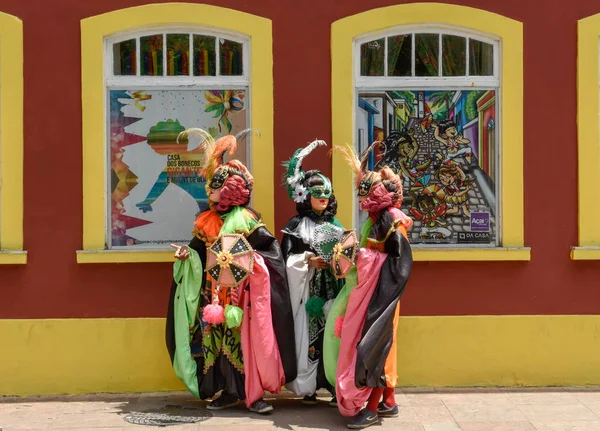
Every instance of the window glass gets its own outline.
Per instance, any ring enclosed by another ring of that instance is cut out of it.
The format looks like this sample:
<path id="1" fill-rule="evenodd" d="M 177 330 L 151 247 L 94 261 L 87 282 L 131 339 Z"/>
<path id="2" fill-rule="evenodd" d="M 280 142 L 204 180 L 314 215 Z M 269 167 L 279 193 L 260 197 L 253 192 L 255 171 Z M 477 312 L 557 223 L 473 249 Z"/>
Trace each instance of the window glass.
<path id="1" fill-rule="evenodd" d="M 375 150 L 369 162 L 371 169 L 388 166 L 402 176 L 404 195 L 402 210 L 414 219 L 414 226 L 410 233 L 411 244 L 436 246 L 445 245 L 496 245 L 498 208 L 496 191 L 498 150 L 496 106 L 496 91 L 492 89 L 459 90 L 455 89 L 435 90 L 427 89 L 391 90 L 383 91 L 359 91 L 355 125 L 358 136 L 366 136 L 367 142 L 384 141 L 383 145 Z M 366 218 L 365 212 L 359 212 L 362 223 Z"/>

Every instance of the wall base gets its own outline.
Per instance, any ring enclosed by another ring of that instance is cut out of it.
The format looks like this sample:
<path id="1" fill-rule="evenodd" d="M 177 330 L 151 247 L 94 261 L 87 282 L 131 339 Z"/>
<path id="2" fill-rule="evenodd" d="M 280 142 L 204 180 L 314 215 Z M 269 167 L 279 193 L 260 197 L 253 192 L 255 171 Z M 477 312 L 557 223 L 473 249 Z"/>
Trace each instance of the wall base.
<path id="1" fill-rule="evenodd" d="M 600 316 L 441 316 L 437 317 L 404 317 L 399 321 L 399 386 L 573 386 L 600 385 L 600 344 L 597 339 L 600 332 Z M 3 336 L 3 353 L 0 357 L 0 395 L 38 395 L 72 393 L 172 391 L 185 390 L 172 371 L 164 343 L 164 318 L 132 319 L 0 320 L 0 332 Z"/>

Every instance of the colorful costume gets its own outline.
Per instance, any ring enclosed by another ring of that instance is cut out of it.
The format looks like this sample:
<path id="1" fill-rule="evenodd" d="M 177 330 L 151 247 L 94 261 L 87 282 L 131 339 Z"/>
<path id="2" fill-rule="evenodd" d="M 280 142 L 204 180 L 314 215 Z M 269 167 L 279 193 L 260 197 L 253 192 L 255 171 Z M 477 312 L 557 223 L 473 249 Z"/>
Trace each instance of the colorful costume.
<path id="1" fill-rule="evenodd" d="M 317 170 L 302 171 L 302 159 L 318 146 L 327 144 L 323 141 L 315 141 L 304 148 L 297 150 L 292 158 L 283 165 L 287 168 L 285 179 L 289 197 L 295 201 L 298 214 L 289 221 L 283 230 L 282 251 L 285 259 L 295 326 L 296 347 L 298 375 L 296 379 L 285 387 L 297 394 L 305 396 L 305 401 L 316 403 L 315 391 L 324 387 L 334 394 L 334 390 L 325 377 L 322 360 L 323 344 L 323 335 L 328 311 L 341 286 L 341 282 L 334 277 L 330 267 L 323 269 L 316 269 L 308 264 L 308 260 L 312 257 L 318 256 L 329 262 L 333 253 L 333 247 L 345 231 L 335 217 L 337 206 L 330 180 Z M 315 211 L 311 204 L 311 196 L 318 199 L 327 200 L 327 208 L 321 212 Z"/>
<path id="2" fill-rule="evenodd" d="M 339 410 L 345 416 L 357 416 L 350 428 L 363 428 L 376 422 L 378 410 L 397 408 L 394 399 L 394 388 L 397 382 L 396 343 L 396 329 L 399 313 L 399 304 L 412 268 L 412 255 L 406 232 L 412 225 L 412 220 L 399 209 L 402 202 L 402 185 L 400 177 L 387 167 L 374 172 L 366 171 L 368 156 L 371 146 L 360 163 L 357 156 L 345 151 L 356 172 L 358 192 L 361 210 L 368 211 L 369 216 L 361 231 L 361 247 L 355 267 L 346 277 L 346 284 L 332 306 L 326 327 L 324 355 L 326 376 L 331 383 L 335 384 Z M 367 399 L 372 414 L 361 410 Z M 383 393 L 387 402 L 378 405 Z"/>
<path id="3" fill-rule="evenodd" d="M 223 164 L 224 153 L 229 150 L 232 155 L 237 145 L 236 137 L 229 135 L 215 141 L 202 129 L 191 129 L 183 133 L 200 137 L 206 150 L 203 174 L 207 182 L 207 193 L 219 191 L 220 200 L 198 216 L 194 224 L 193 238 L 189 245 L 190 258 L 184 262 L 176 262 L 167 318 L 166 342 L 176 374 L 194 395 L 202 399 L 213 398 L 220 390 L 231 401 L 244 400 L 249 407 L 262 398 L 264 390 L 277 394 L 284 383 L 296 379 L 296 362 L 294 338 L 290 336 L 294 327 L 284 262 L 279 244 L 262 223 L 259 214 L 247 207 L 253 186 L 253 178 L 244 165 L 235 159 Z M 225 287 L 216 282 L 219 272 L 207 271 L 207 249 L 214 245 L 219 237 L 227 234 L 244 235 L 253 252 L 253 267 L 237 287 Z"/>

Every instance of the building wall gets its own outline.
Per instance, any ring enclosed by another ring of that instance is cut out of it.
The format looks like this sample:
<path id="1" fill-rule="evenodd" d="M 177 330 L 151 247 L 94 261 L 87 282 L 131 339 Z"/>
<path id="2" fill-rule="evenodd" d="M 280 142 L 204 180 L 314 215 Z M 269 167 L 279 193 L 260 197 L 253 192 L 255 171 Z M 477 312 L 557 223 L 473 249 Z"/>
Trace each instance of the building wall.
<path id="1" fill-rule="evenodd" d="M 0 319 L 24 319 L 17 330 L 13 320 L 0 320 L 0 330 L 14 341 L 14 355 L 22 355 L 36 348 L 37 333 L 26 328 L 45 328 L 51 338 L 73 333 L 66 327 L 55 333 L 49 323 L 34 323 L 38 319 L 93 318 L 164 318 L 172 270 L 170 264 L 118 264 L 77 265 L 74 252 L 82 247 L 80 19 L 110 11 L 150 3 L 136 0 L 106 0 L 98 3 L 72 0 L 50 0 L 35 5 L 17 0 L 3 0 L 2 11 L 20 17 L 24 23 L 24 65 L 25 105 L 24 242 L 29 254 L 27 266 L 0 266 Z M 402 316 L 466 316 L 517 315 L 531 316 L 600 314 L 599 262 L 570 261 L 569 248 L 577 243 L 576 20 L 600 12 L 600 3 L 587 1 L 530 0 L 525 7 L 520 1 L 460 0 L 454 3 L 484 9 L 524 22 L 525 241 L 533 250 L 530 262 L 416 262 L 409 285 L 402 302 Z M 335 20 L 373 8 L 403 3 L 389 0 L 330 2 L 307 0 L 300 2 L 223 0 L 205 2 L 269 18 L 273 23 L 275 146 L 275 160 L 288 159 L 296 148 L 317 137 L 331 142 L 330 28 Z M 465 355 L 470 342 L 489 340 L 492 333 L 504 338 L 548 336 L 542 319 L 522 333 L 516 319 L 505 325 L 502 320 L 489 320 L 476 330 L 490 332 L 473 338 L 460 337 Z M 473 323 L 439 328 L 432 321 L 419 328 L 405 321 L 406 337 L 431 336 L 428 343 L 435 346 L 442 334 L 449 339 L 444 346 Z M 576 338 L 581 349 L 592 349 L 588 335 L 598 329 L 598 322 L 577 317 L 564 322 L 573 326 L 573 334 L 556 331 L 556 337 Z M 275 191 L 277 233 L 294 213 L 294 206 L 281 186 Z M 137 358 L 151 359 L 154 352 L 162 351 L 160 321 L 153 332 L 134 332 L 129 335 L 134 338 L 144 334 L 155 343 Z M 330 160 L 315 154 L 306 159 L 306 166 L 319 168 L 326 174 L 331 174 Z M 12 386 L 0 387 L 0 392 L 16 391 L 22 371 L 15 357 L 9 368 L 17 373 Z M 434 384 L 436 372 L 410 382 Z M 95 337 L 102 333 L 98 328 L 79 334 L 83 337 Z M 574 373 L 583 373 L 581 365 L 566 359 Z M 558 93 L 561 101 L 560 116 L 552 109 Z M 174 382 L 168 379 L 154 388 L 173 388 Z M 49 355 L 58 354 L 50 345 L 39 351 Z M 109 333 L 125 336 L 116 323 Z M 156 368 L 166 373 L 165 357 Z M 93 382 L 76 392 L 98 387 Z M 277 184 L 283 171 L 276 166 Z M 421 368 L 436 364 L 421 360 Z M 542 377 L 530 381 L 552 383 Z M 151 367 L 138 372 L 157 372 Z M 557 37 L 548 38 L 550 28 Z M 52 392 L 50 383 L 43 389 Z M 116 389 L 129 390 L 126 384 Z"/>

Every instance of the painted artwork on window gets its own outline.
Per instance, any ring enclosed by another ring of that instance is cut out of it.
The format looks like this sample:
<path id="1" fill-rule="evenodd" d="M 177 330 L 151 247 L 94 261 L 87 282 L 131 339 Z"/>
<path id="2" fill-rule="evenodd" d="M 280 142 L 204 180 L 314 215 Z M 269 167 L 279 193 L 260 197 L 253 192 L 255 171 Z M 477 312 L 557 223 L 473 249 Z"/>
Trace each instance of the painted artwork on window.
<path id="1" fill-rule="evenodd" d="M 125 247 L 168 248 L 170 243 L 187 243 L 191 236 L 192 225 L 196 214 L 207 206 L 206 183 L 199 174 L 203 159 L 193 139 L 177 141 L 178 133 L 190 127 L 202 127 L 216 137 L 244 130 L 247 126 L 246 90 L 110 90 L 110 165 L 109 169 L 110 235 L 111 247 Z M 235 157 L 246 163 L 246 143 L 241 141 Z"/>
<path id="2" fill-rule="evenodd" d="M 495 90 L 426 90 L 361 92 L 358 96 L 357 122 L 359 150 L 363 151 L 370 142 L 379 141 L 384 142 L 371 154 L 370 167 L 381 167 L 387 165 L 402 176 L 404 189 L 403 211 L 412 217 L 415 223 L 410 235 L 412 244 L 430 244 L 436 246 L 450 244 L 496 245 L 498 208 L 496 195 L 498 148 Z"/>

